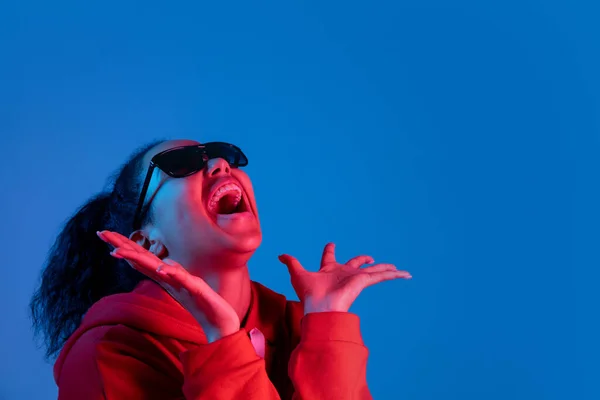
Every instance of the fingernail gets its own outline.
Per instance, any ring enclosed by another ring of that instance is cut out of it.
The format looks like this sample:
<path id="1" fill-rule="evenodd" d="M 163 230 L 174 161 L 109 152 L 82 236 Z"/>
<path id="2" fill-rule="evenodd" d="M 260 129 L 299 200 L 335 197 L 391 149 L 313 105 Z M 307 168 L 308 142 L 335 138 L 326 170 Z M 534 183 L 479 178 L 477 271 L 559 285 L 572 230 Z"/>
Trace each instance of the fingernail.
<path id="1" fill-rule="evenodd" d="M 117 253 L 117 250 L 112 250 L 114 251 L 110 252 L 110 255 L 116 258 L 122 259 L 124 257 Z"/>
<path id="2" fill-rule="evenodd" d="M 157 268 L 156 271 L 159 275 L 166 277 L 167 277 L 171 276 L 168 271 L 164 269 L 168 264 L 161 263 Z"/>

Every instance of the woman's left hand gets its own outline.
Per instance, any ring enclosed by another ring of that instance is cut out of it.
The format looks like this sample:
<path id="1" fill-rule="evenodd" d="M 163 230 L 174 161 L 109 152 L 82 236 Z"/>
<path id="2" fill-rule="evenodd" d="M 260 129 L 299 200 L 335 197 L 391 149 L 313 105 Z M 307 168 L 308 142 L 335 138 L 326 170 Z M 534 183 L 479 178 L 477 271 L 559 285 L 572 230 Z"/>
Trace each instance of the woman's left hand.
<path id="1" fill-rule="evenodd" d="M 364 288 L 384 281 L 402 278 L 407 280 L 413 277 L 406 271 L 399 271 L 393 264 L 378 264 L 361 269 L 362 265 L 374 263 L 373 258 L 368 256 L 358 256 L 353 258 L 345 264 L 338 263 L 335 258 L 335 246 L 332 242 L 325 246 L 321 262 L 321 266 L 318 272 L 312 272 L 305 270 L 298 260 L 289 255 L 280 255 L 278 259 L 288 267 L 291 277 L 291 283 L 304 307 L 304 313 L 334 311 L 347 312 L 354 301 Z"/>

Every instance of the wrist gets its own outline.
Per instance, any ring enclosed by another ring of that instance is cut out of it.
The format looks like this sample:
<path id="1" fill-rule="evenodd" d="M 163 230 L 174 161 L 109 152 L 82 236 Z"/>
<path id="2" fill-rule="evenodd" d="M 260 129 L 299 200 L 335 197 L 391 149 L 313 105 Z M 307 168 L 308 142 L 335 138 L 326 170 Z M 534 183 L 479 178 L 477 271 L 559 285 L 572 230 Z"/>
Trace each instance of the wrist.
<path id="1" fill-rule="evenodd" d="M 309 302 L 304 304 L 304 315 L 311 313 L 337 312 L 348 312 L 349 307 L 340 306 L 336 306 L 329 304 L 320 304 L 318 303 L 314 304 Z"/>

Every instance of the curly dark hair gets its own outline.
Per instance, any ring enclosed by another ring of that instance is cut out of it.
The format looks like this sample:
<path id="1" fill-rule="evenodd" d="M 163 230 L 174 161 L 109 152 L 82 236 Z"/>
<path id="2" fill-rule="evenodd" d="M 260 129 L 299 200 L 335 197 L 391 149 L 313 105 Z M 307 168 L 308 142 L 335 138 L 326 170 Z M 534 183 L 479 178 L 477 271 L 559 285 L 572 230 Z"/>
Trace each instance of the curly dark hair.
<path id="1" fill-rule="evenodd" d="M 125 261 L 110 256 L 108 245 L 97 237 L 96 232 L 105 229 L 118 232 L 127 236 L 131 233 L 132 226 L 141 184 L 142 161 L 148 150 L 163 141 L 159 140 L 139 148 L 109 181 L 108 189 L 92 198 L 77 211 L 66 223 L 49 252 L 46 262 L 42 270 L 39 287 L 33 295 L 30 304 L 30 309 L 34 332 L 36 337 L 42 336 L 46 359 L 55 357 L 71 334 L 78 328 L 84 315 L 93 304 L 102 298 L 112 294 L 129 292 L 146 277 L 128 266 Z M 148 211 L 143 222 L 149 222 L 152 213 Z"/>

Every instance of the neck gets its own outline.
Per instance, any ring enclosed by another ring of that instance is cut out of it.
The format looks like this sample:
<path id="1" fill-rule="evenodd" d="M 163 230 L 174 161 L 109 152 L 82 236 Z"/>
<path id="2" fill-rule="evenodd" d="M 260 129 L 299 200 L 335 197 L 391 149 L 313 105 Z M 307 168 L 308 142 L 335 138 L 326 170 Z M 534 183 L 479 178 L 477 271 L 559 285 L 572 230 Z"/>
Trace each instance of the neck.
<path id="1" fill-rule="evenodd" d="M 238 315 L 240 322 L 243 321 L 249 309 L 251 297 L 251 283 L 247 266 L 244 262 L 243 265 L 235 266 L 229 266 L 219 265 L 214 268 L 206 268 L 206 265 L 197 273 L 190 271 L 200 277 L 216 292 L 230 304 Z"/>

